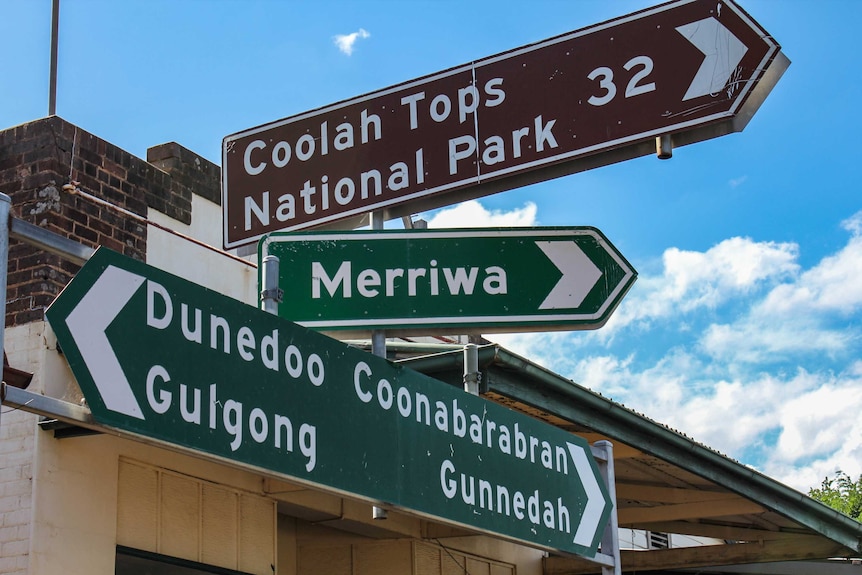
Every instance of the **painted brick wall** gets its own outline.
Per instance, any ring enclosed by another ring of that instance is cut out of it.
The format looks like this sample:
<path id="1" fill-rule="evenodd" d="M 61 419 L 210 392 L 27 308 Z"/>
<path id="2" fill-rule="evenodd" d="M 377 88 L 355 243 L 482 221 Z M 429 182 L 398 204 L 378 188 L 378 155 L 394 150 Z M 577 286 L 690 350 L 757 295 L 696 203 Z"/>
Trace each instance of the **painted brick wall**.
<path id="1" fill-rule="evenodd" d="M 28 572 L 33 501 L 34 453 L 36 440 L 38 416 L 24 411 L 3 407 L 0 417 L 0 575 L 22 575 Z M 45 356 L 44 322 L 32 323 L 7 329 L 5 333 L 5 349 L 11 364 L 25 371 L 32 372 Z M 34 390 L 41 389 L 42 380 L 36 373 L 29 389 Z"/>
<path id="2" fill-rule="evenodd" d="M 141 221 L 63 189 L 66 184 L 76 182 L 79 189 L 134 214 L 146 216 L 148 207 L 157 210 L 185 224 L 191 223 L 192 192 L 220 204 L 220 168 L 175 143 L 159 145 L 147 151 L 152 163 L 141 159 L 55 116 L 0 131 L 0 191 L 12 197 L 12 215 L 92 247 L 103 246 L 144 261 L 147 247 L 147 227 Z M 39 251 L 27 245 L 12 241 L 10 245 L 6 326 L 18 325 L 43 319 L 44 310 L 74 275 L 79 267 L 59 257 Z"/>
<path id="3" fill-rule="evenodd" d="M 30 529 L 32 510 L 32 463 L 37 416 L 21 411 L 12 411 L 4 407 L 4 412 L 0 418 L 0 500 L 0 575 L 23 575 L 27 573 L 28 564 Z"/>

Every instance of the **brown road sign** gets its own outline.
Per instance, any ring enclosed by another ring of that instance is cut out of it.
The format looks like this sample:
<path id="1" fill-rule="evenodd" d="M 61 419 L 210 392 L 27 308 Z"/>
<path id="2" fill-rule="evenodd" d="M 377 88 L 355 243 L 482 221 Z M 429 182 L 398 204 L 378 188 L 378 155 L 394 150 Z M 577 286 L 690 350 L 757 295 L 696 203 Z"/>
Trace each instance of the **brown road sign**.
<path id="1" fill-rule="evenodd" d="M 226 249 L 248 244 L 272 231 L 305 229 L 360 216 L 372 210 L 383 210 L 388 217 L 397 217 L 652 153 L 656 136 L 671 135 L 678 146 L 742 130 L 788 64 L 777 43 L 737 5 L 725 0 L 679 0 L 385 89 L 228 136 L 223 141 L 223 201 Z"/>

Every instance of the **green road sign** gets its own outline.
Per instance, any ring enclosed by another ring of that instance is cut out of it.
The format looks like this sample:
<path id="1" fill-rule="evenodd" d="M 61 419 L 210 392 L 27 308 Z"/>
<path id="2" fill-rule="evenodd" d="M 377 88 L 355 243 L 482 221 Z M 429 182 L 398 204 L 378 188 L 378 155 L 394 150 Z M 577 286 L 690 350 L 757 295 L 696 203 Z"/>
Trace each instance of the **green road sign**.
<path id="1" fill-rule="evenodd" d="M 105 427 L 201 453 L 250 469 L 321 489 L 404 510 L 448 524 L 462 526 L 545 549 L 593 556 L 612 507 L 587 443 L 579 437 L 250 306 L 103 248 L 85 265 L 46 313 L 96 421 Z"/>
<path id="2" fill-rule="evenodd" d="M 279 286 L 285 292 L 278 314 L 305 326 L 324 331 L 386 329 L 388 334 L 411 335 L 593 329 L 603 326 L 638 274 L 598 229 L 588 227 L 542 228 L 506 228 L 270 234 L 260 243 L 259 258 L 274 254 L 281 260 Z"/>

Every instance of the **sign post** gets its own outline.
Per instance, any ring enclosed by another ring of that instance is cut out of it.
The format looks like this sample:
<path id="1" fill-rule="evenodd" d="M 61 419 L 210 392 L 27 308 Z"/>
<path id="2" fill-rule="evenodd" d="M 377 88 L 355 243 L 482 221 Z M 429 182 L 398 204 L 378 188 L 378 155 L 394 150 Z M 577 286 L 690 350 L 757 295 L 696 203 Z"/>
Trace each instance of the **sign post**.
<path id="1" fill-rule="evenodd" d="M 593 329 L 603 326 L 637 277 L 635 270 L 598 229 L 587 227 L 548 227 L 540 228 L 494 228 L 439 230 L 324 232 L 273 234 L 261 242 L 259 258 L 277 254 L 283 264 L 279 283 L 285 295 L 278 314 L 303 325 L 325 331 L 359 332 L 385 328 L 388 334 L 413 335 Z"/>
<path id="2" fill-rule="evenodd" d="M 365 352 L 152 267 L 102 248 L 91 258 L 51 306 L 47 315 L 97 423 L 110 429 L 337 494 L 341 494 L 544 549 L 594 556 L 612 506 L 589 447 L 582 438 Z"/>
<path id="3" fill-rule="evenodd" d="M 668 142 L 680 146 L 742 130 L 789 63 L 772 37 L 731 0 L 678 0 L 448 70 L 227 136 L 223 143 L 224 244 L 227 249 L 249 244 L 272 231 L 305 229 L 361 217 L 369 211 L 381 211 L 389 219 L 656 152 L 656 138 L 663 142 L 661 154 L 669 155 Z"/>

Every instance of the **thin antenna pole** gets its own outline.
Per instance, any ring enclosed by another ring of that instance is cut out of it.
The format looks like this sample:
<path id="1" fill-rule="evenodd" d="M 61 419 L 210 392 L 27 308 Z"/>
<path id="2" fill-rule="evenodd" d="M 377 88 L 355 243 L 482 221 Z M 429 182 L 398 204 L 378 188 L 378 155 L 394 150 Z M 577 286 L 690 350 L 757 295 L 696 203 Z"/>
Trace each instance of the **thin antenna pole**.
<path id="1" fill-rule="evenodd" d="M 49 106 L 48 113 L 49 116 L 56 115 L 57 76 L 58 60 L 59 13 L 59 8 L 60 0 L 53 0 L 52 17 L 51 51 L 50 68 Z"/>

